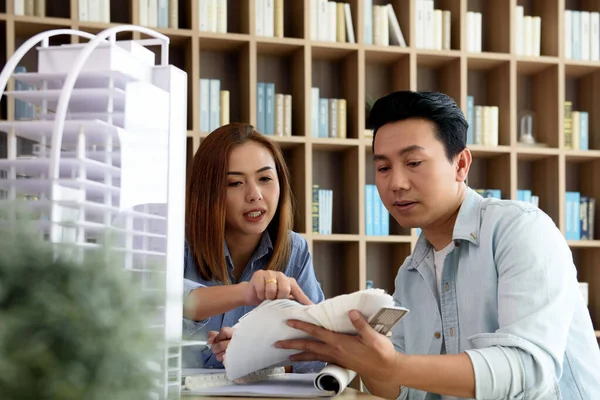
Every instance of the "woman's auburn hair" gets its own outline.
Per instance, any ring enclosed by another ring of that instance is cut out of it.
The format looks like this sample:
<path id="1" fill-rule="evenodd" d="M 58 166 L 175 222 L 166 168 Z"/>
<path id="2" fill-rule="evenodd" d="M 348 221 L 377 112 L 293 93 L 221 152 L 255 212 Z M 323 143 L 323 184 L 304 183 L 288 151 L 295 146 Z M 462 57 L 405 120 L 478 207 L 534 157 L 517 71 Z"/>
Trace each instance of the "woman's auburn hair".
<path id="1" fill-rule="evenodd" d="M 214 280 L 223 284 L 231 284 L 225 257 L 224 245 L 225 240 L 227 180 L 228 164 L 229 156 L 234 148 L 250 141 L 260 144 L 269 150 L 274 159 L 280 187 L 280 195 L 277 209 L 272 220 L 267 227 L 267 231 L 273 244 L 273 255 L 265 269 L 279 271 L 284 270 L 289 260 L 291 252 L 291 239 L 290 232 L 293 227 L 293 199 L 290 182 L 290 174 L 279 146 L 271 139 L 256 131 L 252 125 L 241 123 L 230 123 L 215 130 L 203 139 L 193 159 L 188 181 L 186 195 L 186 207 L 185 230 L 187 242 L 198 268 L 201 277 L 206 280 Z"/>

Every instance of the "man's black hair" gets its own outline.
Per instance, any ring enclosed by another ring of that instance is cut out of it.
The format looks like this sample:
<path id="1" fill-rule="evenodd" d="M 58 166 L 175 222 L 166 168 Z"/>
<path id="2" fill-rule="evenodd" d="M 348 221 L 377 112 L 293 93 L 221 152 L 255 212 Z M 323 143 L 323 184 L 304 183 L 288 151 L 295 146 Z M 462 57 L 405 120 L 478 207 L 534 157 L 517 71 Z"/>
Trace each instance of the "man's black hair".
<path id="1" fill-rule="evenodd" d="M 444 145 L 447 158 L 452 161 L 456 155 L 466 148 L 468 124 L 462 111 L 451 97 L 443 93 L 437 92 L 396 91 L 377 100 L 370 111 L 368 121 L 368 128 L 373 130 L 373 147 L 378 129 L 385 124 L 412 118 L 423 118 L 431 121 L 437 126 L 436 133 L 437 137 Z"/>

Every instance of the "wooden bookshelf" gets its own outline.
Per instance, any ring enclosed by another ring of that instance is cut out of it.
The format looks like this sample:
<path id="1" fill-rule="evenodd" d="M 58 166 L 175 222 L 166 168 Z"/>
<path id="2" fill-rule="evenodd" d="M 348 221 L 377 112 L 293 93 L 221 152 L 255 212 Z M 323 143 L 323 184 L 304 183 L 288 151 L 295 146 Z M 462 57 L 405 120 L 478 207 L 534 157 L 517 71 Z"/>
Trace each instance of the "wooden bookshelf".
<path id="1" fill-rule="evenodd" d="M 594 113 L 600 106 L 600 62 L 570 60 L 564 57 L 563 10 L 568 9 L 600 11 L 597 2 L 586 0 L 435 0 L 435 7 L 451 11 L 451 50 L 426 50 L 415 47 L 415 0 L 373 0 L 374 5 L 393 4 L 408 47 L 364 45 L 363 0 L 349 0 L 357 44 L 310 41 L 310 1 L 284 0 L 284 38 L 272 38 L 255 35 L 255 1 L 228 0 L 228 34 L 200 32 L 197 1 L 179 0 L 179 28 L 157 29 L 171 38 L 171 62 L 188 72 L 188 159 L 192 156 L 207 132 L 200 132 L 199 109 L 199 78 L 216 78 L 231 94 L 231 121 L 246 121 L 256 125 L 256 84 L 260 81 L 276 82 L 276 91 L 293 95 L 292 137 L 275 137 L 283 149 L 293 175 L 293 187 L 298 205 L 295 229 L 306 238 L 312 250 L 316 272 L 328 297 L 365 288 L 367 279 L 392 292 L 398 267 L 414 248 L 417 232 L 401 228 L 391 219 L 389 236 L 367 236 L 365 224 L 365 185 L 375 183 L 370 139 L 365 138 L 365 101 L 399 89 L 443 91 L 453 97 L 466 112 L 467 96 L 472 95 L 476 103 L 499 106 L 499 146 L 471 145 L 474 157 L 468 184 L 475 188 L 498 188 L 503 198 L 516 199 L 518 189 L 530 189 L 540 197 L 540 207 L 552 217 L 561 230 L 565 233 L 565 190 L 575 190 L 600 200 L 600 113 Z M 45 18 L 13 15 L 13 0 L 1 0 L 0 5 L 0 36 L 7 39 L 0 42 L 0 60 L 1 64 L 31 35 L 49 29 L 69 27 L 94 32 L 122 23 L 139 24 L 139 1 L 111 0 L 111 24 L 78 21 L 77 0 L 49 0 Z M 347 99 L 347 139 L 311 138 L 310 100 L 312 86 L 320 87 L 322 97 L 341 97 Z M 600 333 L 600 240 L 569 241 L 581 280 L 589 283 L 589 307 L 595 327 Z M 524 6 L 525 14 L 542 16 L 541 56 L 516 56 L 514 12 L 516 5 Z M 565 100 L 573 101 L 573 109 L 589 111 L 589 151 L 565 150 L 563 136 L 563 105 Z M 312 234 L 311 204 L 312 184 L 334 190 L 332 235 Z M 546 143 L 546 147 L 521 147 L 517 140 L 519 114 L 524 108 L 536 112 L 536 139 Z M 467 52 L 467 11 L 481 12 L 483 21 L 482 52 Z M 14 105 L 3 98 L 0 107 L 1 119 L 13 115 Z M 23 62 L 30 70 L 35 70 L 37 60 L 33 51 Z M 600 233 L 600 217 L 595 217 L 595 231 Z M 79 38 L 62 37 L 56 40 L 75 41 Z"/>

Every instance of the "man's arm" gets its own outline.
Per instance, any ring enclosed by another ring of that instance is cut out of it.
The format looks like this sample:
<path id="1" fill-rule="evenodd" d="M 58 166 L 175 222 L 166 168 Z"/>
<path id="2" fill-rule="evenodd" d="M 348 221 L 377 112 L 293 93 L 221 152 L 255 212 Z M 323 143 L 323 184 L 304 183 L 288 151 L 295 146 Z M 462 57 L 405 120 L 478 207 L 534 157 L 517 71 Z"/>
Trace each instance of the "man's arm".
<path id="1" fill-rule="evenodd" d="M 498 272 L 498 318 L 499 328 L 496 332 L 479 334 L 469 338 L 472 350 L 466 350 L 474 365 L 477 398 L 510 398 L 520 396 L 524 398 L 558 398 L 554 391 L 562 371 L 562 365 L 577 292 L 576 271 L 573 264 L 571 252 L 564 238 L 550 217 L 536 209 L 523 211 L 511 220 L 500 221 L 499 234 L 494 240 L 495 260 Z"/>

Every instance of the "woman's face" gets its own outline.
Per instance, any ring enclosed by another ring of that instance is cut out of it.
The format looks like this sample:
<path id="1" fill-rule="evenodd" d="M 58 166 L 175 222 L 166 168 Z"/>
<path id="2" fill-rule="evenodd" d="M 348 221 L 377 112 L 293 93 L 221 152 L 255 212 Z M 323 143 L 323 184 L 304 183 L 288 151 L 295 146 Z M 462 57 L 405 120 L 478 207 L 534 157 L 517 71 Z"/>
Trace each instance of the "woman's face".
<path id="1" fill-rule="evenodd" d="M 264 232 L 274 216 L 278 206 L 280 187 L 275 162 L 271 153 L 267 148 L 253 141 L 249 141 L 242 145 L 235 147 L 230 153 L 228 162 L 226 208 L 226 229 L 231 233 L 247 235 L 260 234 Z"/>

